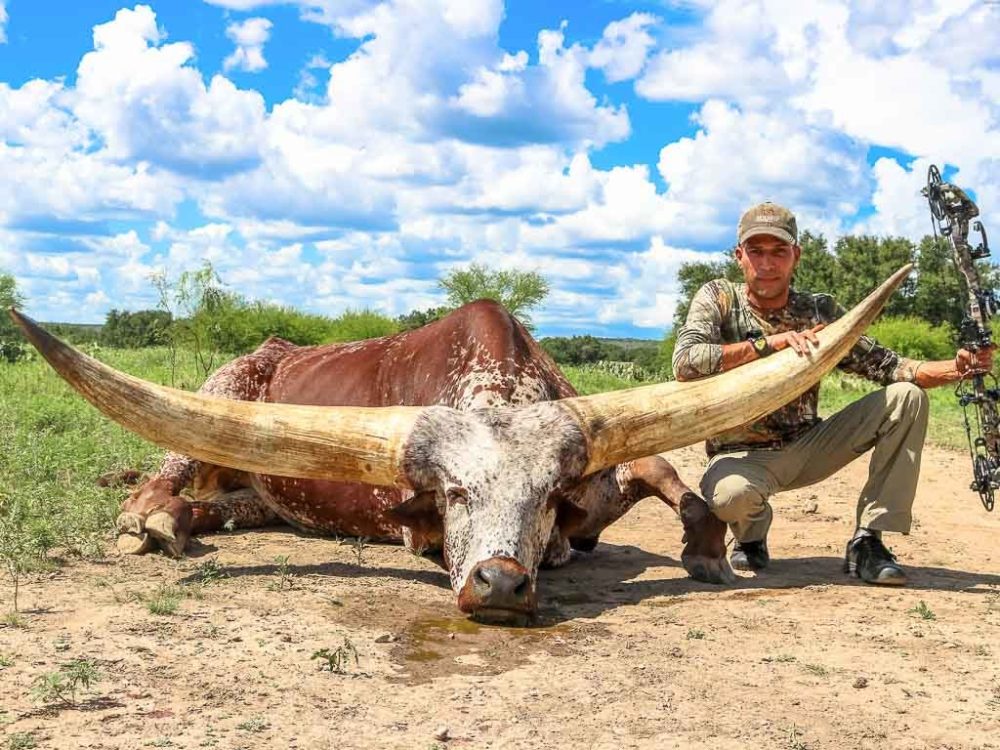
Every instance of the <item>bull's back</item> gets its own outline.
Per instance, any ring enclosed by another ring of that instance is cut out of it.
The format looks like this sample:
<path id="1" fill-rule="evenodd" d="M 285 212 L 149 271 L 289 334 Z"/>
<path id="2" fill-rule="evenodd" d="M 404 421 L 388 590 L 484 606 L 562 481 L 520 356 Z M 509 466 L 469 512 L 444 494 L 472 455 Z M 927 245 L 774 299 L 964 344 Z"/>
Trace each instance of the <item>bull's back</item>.
<path id="1" fill-rule="evenodd" d="M 276 369 L 260 400 L 305 405 L 336 406 L 445 405 L 464 410 L 531 403 L 576 395 L 574 389 L 529 333 L 501 306 L 488 300 L 466 305 L 441 320 L 410 332 L 356 343 L 299 348 L 287 355 Z M 260 476 L 255 483 L 278 514 L 294 525 L 322 532 L 397 539 L 402 531 L 386 518 L 386 510 L 404 501 L 403 491 L 360 484 Z"/>

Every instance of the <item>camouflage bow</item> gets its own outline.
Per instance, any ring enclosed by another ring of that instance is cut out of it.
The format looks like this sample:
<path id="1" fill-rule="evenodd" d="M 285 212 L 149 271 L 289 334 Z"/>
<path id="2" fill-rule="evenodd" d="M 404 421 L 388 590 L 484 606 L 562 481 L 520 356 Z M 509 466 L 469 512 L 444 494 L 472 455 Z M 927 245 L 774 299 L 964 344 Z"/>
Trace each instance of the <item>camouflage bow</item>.
<path id="1" fill-rule="evenodd" d="M 949 238 L 956 267 L 964 279 L 968 295 L 968 306 L 958 331 L 958 342 L 961 347 L 972 352 L 992 345 L 989 319 L 998 310 L 998 301 L 994 291 L 982 287 L 976 262 L 989 256 L 988 240 L 982 223 L 974 218 L 979 215 L 978 207 L 961 188 L 943 181 L 936 166 L 930 165 L 927 184 L 921 193 L 927 197 L 933 220 L 934 233 Z M 969 487 L 978 492 L 985 509 L 992 512 L 994 505 L 994 491 L 1000 487 L 1000 418 L 997 405 L 1000 400 L 1000 389 L 993 373 L 976 373 L 965 375 L 956 388 L 956 395 L 962 408 L 973 467 L 973 480 Z M 974 247 L 969 244 L 970 221 L 972 230 L 980 235 L 981 241 Z"/>

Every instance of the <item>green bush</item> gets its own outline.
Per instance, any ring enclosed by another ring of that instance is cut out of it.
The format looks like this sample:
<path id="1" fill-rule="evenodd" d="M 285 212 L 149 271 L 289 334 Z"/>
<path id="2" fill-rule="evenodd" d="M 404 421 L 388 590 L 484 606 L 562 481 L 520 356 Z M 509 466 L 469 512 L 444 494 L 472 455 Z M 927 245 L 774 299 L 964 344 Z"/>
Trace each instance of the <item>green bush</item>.
<path id="1" fill-rule="evenodd" d="M 329 342 L 347 342 L 380 337 L 396 333 L 400 330 L 399 324 L 394 320 L 380 313 L 369 310 L 348 310 L 331 321 L 331 330 L 325 340 Z"/>
<path id="2" fill-rule="evenodd" d="M 867 333 L 885 346 L 900 354 L 911 358 L 923 360 L 940 360 L 954 357 L 956 349 L 953 330 L 946 324 L 934 326 L 921 318 L 885 316 L 870 326 Z"/>

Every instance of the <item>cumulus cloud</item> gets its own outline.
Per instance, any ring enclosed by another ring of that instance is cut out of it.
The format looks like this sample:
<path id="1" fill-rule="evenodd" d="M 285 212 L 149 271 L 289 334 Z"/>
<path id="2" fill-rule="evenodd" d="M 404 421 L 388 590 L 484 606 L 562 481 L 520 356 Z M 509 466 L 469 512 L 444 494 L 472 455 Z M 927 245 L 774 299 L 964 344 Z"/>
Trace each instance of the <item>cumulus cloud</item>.
<path id="1" fill-rule="evenodd" d="M 0 43 L 6 43 L 7 41 L 6 28 L 9 18 L 6 8 L 6 4 L 5 0 L 0 0 Z"/>
<path id="2" fill-rule="evenodd" d="M 593 67 L 603 70 L 607 79 L 612 82 L 622 81 L 636 77 L 642 70 L 646 62 L 648 54 L 655 44 L 655 40 L 649 30 L 658 23 L 658 18 L 650 14 L 637 12 L 622 20 L 612 22 L 605 27 L 600 40 L 590 53 L 589 64 Z"/>
<path id="3" fill-rule="evenodd" d="M 151 269 L 192 267 L 207 257 L 239 292 L 330 313 L 368 305 L 394 315 L 441 302 L 434 280 L 448 269 L 474 260 L 505 268 L 538 269 L 554 283 L 552 297 L 534 319 L 542 326 L 570 331 L 639 326 L 657 333 L 673 319 L 677 267 L 731 246 L 737 217 L 748 204 L 771 197 L 796 209 L 802 226 L 833 237 L 848 230 L 919 235 L 928 228 L 918 190 L 930 160 L 958 168 L 957 181 L 975 187 L 982 206 L 1000 199 L 996 121 L 1000 118 L 996 8 L 980 2 L 919 0 L 915 3 L 769 0 L 688 0 L 694 22 L 679 28 L 645 12 L 611 21 L 594 42 L 573 41 L 574 20 L 539 32 L 523 50 L 501 47 L 501 0 L 210 0 L 215 6 L 258 16 L 228 26 L 235 48 L 227 70 L 261 69 L 270 31 L 262 10 L 281 3 L 357 45 L 341 59 L 317 48 L 289 86 L 295 98 L 271 102 L 222 76 L 203 76 L 193 44 L 166 34 L 150 7 L 138 4 L 94 28 L 94 43 L 73 77 L 0 85 L 0 167 L 8 177 L 0 191 L 0 264 L 11 269 L 52 319 L 62 303 L 93 320 L 103 306 L 149 306 Z M 629 139 L 633 125 L 619 85 L 595 95 L 594 71 L 610 83 L 630 81 L 641 98 L 696 103 L 687 134 L 611 167 L 597 167 L 596 149 Z M 908 156 L 868 163 L 871 146 L 894 147 Z"/>
<path id="4" fill-rule="evenodd" d="M 138 4 L 134 9 L 120 9 L 112 21 L 94 27 L 94 50 L 84 55 L 78 68 L 73 109 L 77 118 L 101 138 L 111 156 L 120 160 L 145 161 L 182 173 L 205 174 L 246 169 L 257 163 L 265 110 L 263 98 L 258 92 L 241 90 L 223 76 L 214 76 L 207 87 L 199 71 L 190 65 L 195 53 L 191 43 L 181 42 L 165 44 L 151 7 Z"/>
<path id="5" fill-rule="evenodd" d="M 730 202 L 741 186 L 758 185 L 805 208 L 814 225 L 834 233 L 880 226 L 916 229 L 913 191 L 900 185 L 922 179 L 900 163 L 879 162 L 869 168 L 865 152 L 870 146 L 892 147 L 912 157 L 925 168 L 930 161 L 958 166 L 958 176 L 986 196 L 996 194 L 1000 181 L 993 154 L 1000 152 L 995 65 L 1000 56 L 1000 7 L 970 0 L 868 3 L 825 0 L 804 4 L 781 0 L 703 2 L 704 22 L 696 31 L 654 55 L 636 85 L 636 92 L 649 99 L 699 101 L 715 98 L 729 102 L 703 105 L 699 115 L 702 132 L 664 147 L 659 167 L 676 195 L 676 173 L 706 175 L 698 180 L 700 199 Z M 875 206 L 875 217 L 855 219 L 861 201 Z M 737 190 L 726 190 L 717 176 L 725 173 Z M 728 118 L 738 122 L 743 134 L 724 124 Z M 765 145 L 774 155 L 768 160 L 759 158 Z"/>
<path id="6" fill-rule="evenodd" d="M 226 34 L 236 45 L 235 51 L 225 58 L 223 65 L 225 70 L 237 69 L 249 72 L 258 72 L 267 68 L 267 63 L 263 54 L 263 48 L 270 36 L 271 22 L 268 18 L 256 17 L 244 21 L 231 24 L 226 28 Z"/>

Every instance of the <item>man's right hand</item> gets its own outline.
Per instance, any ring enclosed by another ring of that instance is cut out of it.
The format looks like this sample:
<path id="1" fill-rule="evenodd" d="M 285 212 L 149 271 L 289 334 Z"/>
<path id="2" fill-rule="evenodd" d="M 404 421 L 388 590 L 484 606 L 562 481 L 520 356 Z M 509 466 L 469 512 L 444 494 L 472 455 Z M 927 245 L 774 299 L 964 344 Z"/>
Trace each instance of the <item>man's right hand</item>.
<path id="1" fill-rule="evenodd" d="M 807 354 L 810 346 L 819 347 L 819 341 L 815 334 L 827 325 L 821 323 L 810 329 L 799 331 L 789 331 L 765 337 L 772 350 L 777 351 L 790 347 L 800 355 Z"/>

